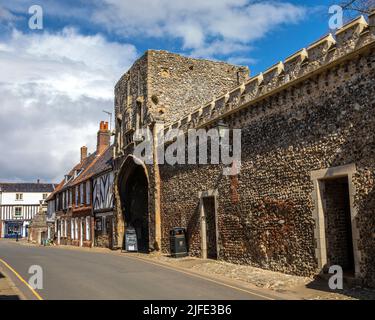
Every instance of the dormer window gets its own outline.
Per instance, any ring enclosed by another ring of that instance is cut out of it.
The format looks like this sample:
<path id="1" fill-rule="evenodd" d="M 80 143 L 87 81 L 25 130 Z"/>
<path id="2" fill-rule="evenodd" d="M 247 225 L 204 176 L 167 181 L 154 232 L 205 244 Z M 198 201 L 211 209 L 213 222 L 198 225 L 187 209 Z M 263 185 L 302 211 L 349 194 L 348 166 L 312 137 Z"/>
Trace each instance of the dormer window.
<path id="1" fill-rule="evenodd" d="M 69 175 L 65 175 L 65 183 L 68 183 L 72 177 Z"/>
<path id="2" fill-rule="evenodd" d="M 79 169 L 81 170 L 75 170 L 74 177 L 75 178 L 76 178 L 80 175 L 83 170 L 84 169 Z"/>

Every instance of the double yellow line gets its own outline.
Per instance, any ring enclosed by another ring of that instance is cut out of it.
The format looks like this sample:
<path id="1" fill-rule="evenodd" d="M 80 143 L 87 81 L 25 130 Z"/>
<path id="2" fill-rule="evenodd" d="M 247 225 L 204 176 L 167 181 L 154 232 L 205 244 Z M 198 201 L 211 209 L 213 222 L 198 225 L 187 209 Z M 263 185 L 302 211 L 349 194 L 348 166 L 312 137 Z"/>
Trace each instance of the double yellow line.
<path id="1" fill-rule="evenodd" d="M 38 300 L 43 300 L 43 299 L 29 284 L 22 276 L 7 263 L 4 260 L 0 259 L 0 262 L 4 265 L 11 271 L 12 271 L 15 276 L 24 284 L 28 287 Z"/>

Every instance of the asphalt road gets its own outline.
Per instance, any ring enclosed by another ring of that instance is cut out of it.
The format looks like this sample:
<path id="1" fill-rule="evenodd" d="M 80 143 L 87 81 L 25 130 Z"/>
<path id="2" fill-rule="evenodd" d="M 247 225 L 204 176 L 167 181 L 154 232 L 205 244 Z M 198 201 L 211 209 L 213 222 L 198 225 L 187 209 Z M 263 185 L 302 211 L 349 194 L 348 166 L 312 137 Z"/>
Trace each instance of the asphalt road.
<path id="1" fill-rule="evenodd" d="M 0 240 L 0 258 L 12 267 L 26 282 L 31 276 L 28 272 L 30 266 L 35 265 L 41 266 L 43 270 L 43 289 L 36 292 L 45 300 L 105 300 L 109 299 L 114 300 L 208 300 L 216 299 L 221 300 L 261 300 L 265 297 L 254 292 L 214 282 L 194 275 L 188 274 L 127 256 L 116 255 L 108 253 L 102 253 L 44 247 L 33 247 Z M 23 293 L 29 298 L 35 298 L 30 289 L 15 276 L 13 272 L 8 272 L 12 279 Z"/>

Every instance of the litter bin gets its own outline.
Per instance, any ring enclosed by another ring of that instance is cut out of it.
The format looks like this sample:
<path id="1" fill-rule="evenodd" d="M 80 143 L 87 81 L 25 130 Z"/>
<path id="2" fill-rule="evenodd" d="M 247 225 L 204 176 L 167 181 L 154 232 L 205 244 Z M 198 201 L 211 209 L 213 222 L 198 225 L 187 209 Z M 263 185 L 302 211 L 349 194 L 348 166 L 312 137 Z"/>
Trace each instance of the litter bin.
<path id="1" fill-rule="evenodd" d="M 176 258 L 189 256 L 188 255 L 187 245 L 186 238 L 186 230 L 183 228 L 175 228 L 170 231 L 170 246 L 171 256 Z"/>
<path id="2" fill-rule="evenodd" d="M 136 231 L 134 228 L 130 227 L 128 228 L 127 229 L 125 235 L 125 250 L 129 252 L 137 252 L 138 250 L 137 236 Z"/>

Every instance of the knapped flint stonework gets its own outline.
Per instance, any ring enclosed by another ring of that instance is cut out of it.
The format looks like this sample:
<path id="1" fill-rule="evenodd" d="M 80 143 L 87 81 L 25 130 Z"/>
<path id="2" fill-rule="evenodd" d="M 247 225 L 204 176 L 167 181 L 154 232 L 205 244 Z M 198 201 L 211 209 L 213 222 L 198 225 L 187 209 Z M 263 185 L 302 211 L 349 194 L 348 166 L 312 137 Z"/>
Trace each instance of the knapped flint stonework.
<path id="1" fill-rule="evenodd" d="M 318 242 L 316 212 L 318 207 L 324 205 L 317 194 L 311 174 L 318 170 L 348 166 L 355 168 L 352 175 L 346 175 L 350 186 L 350 200 L 353 234 L 353 244 L 357 263 L 355 276 L 363 280 L 366 285 L 375 286 L 375 199 L 374 188 L 375 160 L 374 119 L 375 97 L 375 40 L 374 29 L 369 28 L 365 20 L 361 18 L 350 23 L 337 33 L 336 37 L 328 36 L 271 68 L 264 73 L 254 77 L 211 102 L 211 98 L 204 104 L 185 114 L 169 126 L 185 130 L 192 128 L 208 128 L 216 126 L 219 119 L 223 119 L 231 128 L 242 128 L 242 165 L 240 174 L 235 179 L 223 176 L 222 166 L 208 165 L 150 166 L 146 169 L 149 179 L 150 243 L 154 238 L 156 191 L 160 192 L 161 236 L 161 248 L 163 252 L 169 252 L 169 230 L 175 226 L 187 227 L 190 255 L 202 256 L 201 203 L 200 197 L 205 191 L 216 195 L 217 213 L 218 259 L 304 276 L 316 275 L 322 268 L 318 255 L 324 256 L 326 248 L 322 248 Z M 127 167 L 123 165 L 126 155 L 132 153 L 132 147 L 126 149 L 124 145 L 125 155 L 117 150 L 117 179 Z M 159 97 L 171 88 L 159 87 Z M 121 216 L 121 205 L 117 204 L 117 216 Z M 173 96 L 179 102 L 180 96 Z"/>
<path id="2" fill-rule="evenodd" d="M 249 72 L 248 68 L 235 66 L 222 62 L 218 62 L 189 58 L 163 51 L 159 52 L 149 51 L 149 91 L 151 95 L 151 101 L 150 108 L 156 112 L 164 111 L 163 120 L 167 123 L 172 123 L 181 118 L 190 112 L 195 108 L 220 95 L 226 92 L 232 88 L 248 80 L 249 76 Z"/>
<path id="3" fill-rule="evenodd" d="M 249 79 L 249 68 L 231 65 L 226 63 L 195 59 L 185 57 L 164 51 L 149 50 L 142 57 L 138 59 L 127 73 L 120 79 L 115 88 L 116 140 L 114 153 L 115 157 L 114 163 L 117 174 L 115 186 L 116 209 L 116 240 L 117 246 L 121 246 L 125 222 L 123 216 L 118 185 L 119 174 L 129 156 L 133 151 L 133 139 L 134 131 L 138 128 L 146 126 L 153 130 L 154 121 L 158 120 L 167 123 L 172 123 L 180 117 L 192 111 L 198 106 L 220 94 L 226 92 L 235 86 Z M 153 227 L 155 223 L 155 191 L 159 182 L 157 168 L 149 165 L 145 167 L 149 178 L 149 207 L 150 239 L 155 238 L 155 231 Z M 154 241 L 150 240 L 150 247 L 155 248 Z"/>
<path id="4" fill-rule="evenodd" d="M 121 119 L 123 127 L 123 135 L 128 130 L 136 128 L 137 108 L 141 106 L 141 123 L 150 123 L 150 116 L 161 119 L 166 123 L 173 123 L 199 106 L 249 79 L 249 70 L 245 67 L 240 67 L 221 62 L 188 58 L 180 55 L 162 51 L 148 50 L 120 80 L 115 87 L 116 113 Z"/>
<path id="5" fill-rule="evenodd" d="M 371 194 L 367 194 L 373 187 L 373 174 L 375 167 L 373 161 L 375 141 L 370 133 L 375 122 L 371 116 L 375 101 L 369 102 L 368 94 L 375 96 L 374 84 L 375 77 L 369 69 L 366 74 L 328 94 L 322 94 L 319 99 L 307 96 L 299 102 L 294 101 L 282 107 L 277 104 L 270 104 L 264 111 L 261 105 L 250 113 L 258 113 L 258 117 L 248 117 L 243 127 L 242 139 L 243 143 L 242 165 L 238 190 L 240 201 L 238 205 L 231 204 L 230 180 L 222 175 L 222 168 L 210 166 L 181 166 L 173 169 L 168 166 L 161 166 L 163 218 L 165 232 L 175 224 L 188 227 L 190 240 L 191 253 L 200 255 L 198 191 L 218 189 L 219 195 L 219 220 L 221 257 L 234 262 L 248 263 L 278 271 L 309 275 L 316 271 L 313 232 L 314 223 L 312 213 L 314 206 L 311 197 L 313 187 L 309 177 L 311 171 L 353 163 L 357 164 L 358 175 L 355 179 L 357 190 L 356 204 L 371 201 Z M 363 248 L 368 247 L 370 257 L 375 255 L 373 239 L 368 223 L 374 225 L 374 217 L 371 205 L 358 214 L 359 222 L 364 229 L 368 229 L 367 235 L 363 237 Z M 167 234 L 164 235 L 164 249 L 168 247 Z M 235 126 L 236 121 L 235 117 L 230 124 Z M 360 185 L 368 191 L 361 190 Z"/>

